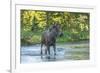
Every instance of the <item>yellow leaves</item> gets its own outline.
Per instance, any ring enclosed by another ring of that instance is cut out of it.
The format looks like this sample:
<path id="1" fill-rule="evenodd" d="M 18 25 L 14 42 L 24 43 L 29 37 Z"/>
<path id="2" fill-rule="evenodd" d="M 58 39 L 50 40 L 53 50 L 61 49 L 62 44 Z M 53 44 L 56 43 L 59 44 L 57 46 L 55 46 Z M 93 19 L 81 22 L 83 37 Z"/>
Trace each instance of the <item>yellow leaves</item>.
<path id="1" fill-rule="evenodd" d="M 44 21 L 45 22 L 40 22 L 38 25 L 39 28 L 44 28 L 45 25 L 46 27 L 46 22 Z"/>
<path id="2" fill-rule="evenodd" d="M 82 24 L 79 25 L 82 32 L 84 29 L 84 24 L 80 23 Z"/>
<path id="3" fill-rule="evenodd" d="M 57 17 L 52 19 L 54 20 L 52 21 L 59 22 L 60 24 L 61 17 Z"/>
<path id="4" fill-rule="evenodd" d="M 47 27 L 51 25 L 55 22 L 58 22 L 61 26 L 63 29 L 64 30 L 71 31 L 75 33 L 86 30 L 89 30 L 89 14 L 87 13 L 81 13 L 67 12 L 63 12 L 49 11 L 39 11 L 35 10 L 37 11 L 31 10 L 21 10 L 21 23 L 22 27 L 25 26 L 25 30 L 27 30 L 27 31 L 32 28 L 37 30 L 38 29 L 42 30 L 46 28 L 44 27 Z M 40 29 L 41 28 L 43 29 Z"/>
<path id="5" fill-rule="evenodd" d="M 89 30 L 89 27 L 87 25 L 85 26 L 86 30 Z"/>
<path id="6" fill-rule="evenodd" d="M 88 16 L 80 14 L 78 20 L 82 22 L 85 22 L 86 19 L 88 19 Z"/>

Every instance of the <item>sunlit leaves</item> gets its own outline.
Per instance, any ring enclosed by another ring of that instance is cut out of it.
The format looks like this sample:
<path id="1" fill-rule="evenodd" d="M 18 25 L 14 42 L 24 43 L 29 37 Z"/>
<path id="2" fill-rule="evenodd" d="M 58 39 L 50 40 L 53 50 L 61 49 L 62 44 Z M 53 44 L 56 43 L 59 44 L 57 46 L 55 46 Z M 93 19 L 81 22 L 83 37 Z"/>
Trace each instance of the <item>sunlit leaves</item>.
<path id="1" fill-rule="evenodd" d="M 89 39 L 90 24 L 89 19 L 90 21 L 90 17 L 89 13 L 69 12 L 65 11 L 67 12 L 62 12 L 58 11 L 60 12 L 52 11 L 45 11 L 29 10 L 21 10 L 20 13 L 21 20 L 20 18 L 21 24 L 21 32 L 22 30 L 21 35 L 22 33 L 21 38 L 22 36 L 24 40 L 26 37 L 30 37 L 30 33 L 29 35 L 25 33 L 39 32 L 43 32 L 46 29 L 51 25 L 55 23 L 56 22 L 60 24 L 63 32 L 67 32 L 63 34 L 67 36 L 62 37 L 64 38 L 59 40 L 61 40 L 68 41 L 68 40 L 71 41 L 83 39 Z M 31 39 L 35 39 L 36 37 L 33 37 L 37 35 L 32 35 L 31 38 Z M 38 40 L 38 37 L 41 37 L 39 36 L 37 36 L 37 38 Z"/>

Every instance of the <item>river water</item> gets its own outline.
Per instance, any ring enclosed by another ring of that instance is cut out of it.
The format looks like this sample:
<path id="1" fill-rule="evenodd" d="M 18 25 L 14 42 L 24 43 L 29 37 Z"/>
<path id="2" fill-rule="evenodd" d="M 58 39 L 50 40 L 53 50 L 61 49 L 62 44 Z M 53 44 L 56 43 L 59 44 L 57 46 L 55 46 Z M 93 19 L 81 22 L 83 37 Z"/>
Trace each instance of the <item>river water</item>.
<path id="1" fill-rule="evenodd" d="M 60 61 L 75 60 L 88 60 L 89 58 L 89 45 L 86 41 L 85 43 L 75 43 L 61 44 L 57 44 L 56 49 L 56 54 L 54 57 L 54 52 L 52 47 L 50 47 L 50 58 L 47 57 L 47 55 L 43 55 L 43 57 L 41 60 L 40 48 L 41 50 L 40 44 L 33 45 L 29 46 L 21 46 L 21 63 L 25 63 L 23 64 L 27 63 L 42 62 L 56 61 Z M 45 48 L 44 46 L 43 48 Z"/>

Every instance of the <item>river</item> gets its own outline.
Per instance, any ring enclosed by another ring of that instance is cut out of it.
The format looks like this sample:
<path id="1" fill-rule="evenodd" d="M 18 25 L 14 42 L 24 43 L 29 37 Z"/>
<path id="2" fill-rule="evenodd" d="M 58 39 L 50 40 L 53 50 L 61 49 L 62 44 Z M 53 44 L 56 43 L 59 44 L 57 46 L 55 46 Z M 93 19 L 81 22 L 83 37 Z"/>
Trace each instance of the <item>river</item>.
<path id="1" fill-rule="evenodd" d="M 56 49 L 56 55 L 54 59 L 54 52 L 52 47 L 50 47 L 50 56 L 49 60 L 45 54 L 41 60 L 40 47 L 41 49 L 40 44 L 33 45 L 29 46 L 21 46 L 21 63 L 25 63 L 23 64 L 27 63 L 42 62 L 58 61 L 62 61 L 75 60 L 88 60 L 89 58 L 89 43 L 87 42 L 80 42 L 82 43 L 78 42 L 80 43 L 71 43 L 61 44 L 57 44 Z"/>

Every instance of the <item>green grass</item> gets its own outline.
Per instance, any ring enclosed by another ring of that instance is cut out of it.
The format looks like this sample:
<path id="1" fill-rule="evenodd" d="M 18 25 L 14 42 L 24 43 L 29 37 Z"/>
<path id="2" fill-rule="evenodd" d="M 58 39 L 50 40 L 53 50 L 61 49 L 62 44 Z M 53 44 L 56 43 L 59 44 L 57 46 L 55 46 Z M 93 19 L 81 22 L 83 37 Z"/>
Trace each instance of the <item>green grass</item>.
<path id="1" fill-rule="evenodd" d="M 26 32 L 22 32 L 21 35 L 21 45 L 30 45 L 40 43 L 41 35 L 40 33 L 42 32 L 32 32 L 28 31 Z"/>
<path id="2" fill-rule="evenodd" d="M 37 32 L 27 31 L 22 31 L 21 34 L 21 45 L 30 45 L 40 43 L 41 39 L 41 36 L 42 32 L 36 31 Z M 63 33 L 65 34 L 61 37 L 58 37 L 57 39 L 57 43 L 61 43 L 72 42 L 80 41 L 82 39 L 75 38 L 71 38 L 73 37 L 71 33 L 67 32 L 64 31 Z M 79 48 L 83 46 L 81 46 L 76 46 L 73 48 Z"/>

